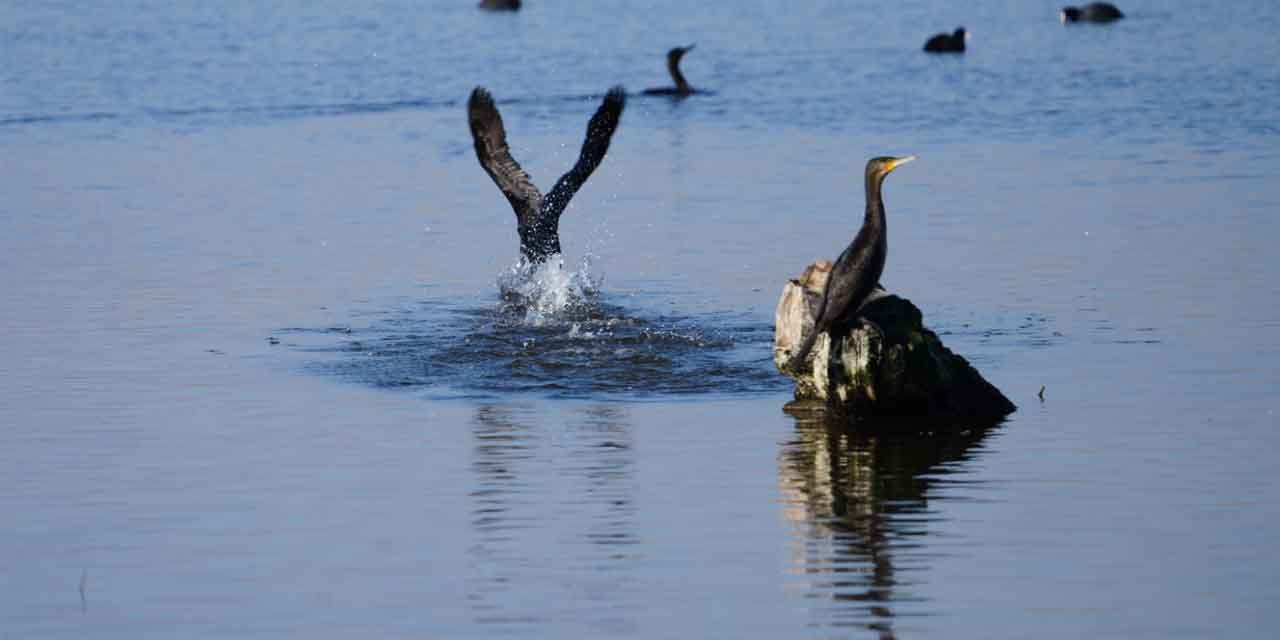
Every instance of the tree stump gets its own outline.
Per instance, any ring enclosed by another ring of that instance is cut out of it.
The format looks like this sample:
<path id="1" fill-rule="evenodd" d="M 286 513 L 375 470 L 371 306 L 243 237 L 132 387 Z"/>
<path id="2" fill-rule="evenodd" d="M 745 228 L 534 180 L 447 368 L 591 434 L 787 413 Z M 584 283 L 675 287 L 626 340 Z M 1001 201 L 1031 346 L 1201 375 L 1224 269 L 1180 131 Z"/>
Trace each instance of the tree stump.
<path id="1" fill-rule="evenodd" d="M 908 300 L 878 288 L 861 307 L 857 324 L 845 335 L 820 335 L 805 362 L 792 371 L 784 369 L 794 351 L 814 328 L 817 309 L 833 263 L 823 260 L 810 265 L 799 279 L 789 281 L 782 292 L 775 315 L 774 362 L 781 372 L 796 380 L 795 399 L 823 401 L 829 411 L 852 418 L 925 417 L 997 420 L 1014 411 L 1017 407 L 983 377 L 962 357 L 951 352 L 933 332 L 923 326 L 921 311 Z"/>

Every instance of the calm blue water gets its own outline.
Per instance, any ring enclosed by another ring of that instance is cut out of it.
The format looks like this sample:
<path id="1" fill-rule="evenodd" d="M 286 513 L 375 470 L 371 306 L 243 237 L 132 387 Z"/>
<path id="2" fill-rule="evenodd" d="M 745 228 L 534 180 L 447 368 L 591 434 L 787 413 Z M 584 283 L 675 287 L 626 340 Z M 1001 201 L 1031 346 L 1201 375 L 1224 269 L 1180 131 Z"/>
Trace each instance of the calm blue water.
<path id="1" fill-rule="evenodd" d="M 1055 5 L 1013 2 L 796 3 L 529 2 L 519 14 L 490 14 L 461 2 L 269 3 L 183 7 L 149 3 L 0 3 L 0 513 L 0 637 L 1035 637 L 1272 637 L 1277 624 L 1280 418 L 1280 264 L 1273 249 L 1280 234 L 1280 7 L 1266 1 L 1121 4 L 1130 17 L 1111 26 L 1060 26 Z M 875 439 L 782 411 L 791 389 L 771 367 L 772 313 L 783 283 L 815 259 L 835 257 L 860 223 L 862 165 L 870 155 L 919 154 L 886 183 L 891 250 L 883 284 L 916 302 L 928 323 L 1021 407 L 997 429 L 934 440 Z M 564 268 L 552 292 L 579 294 L 567 307 L 531 312 L 503 301 L 518 245 L 509 206 L 475 161 L 463 108 L 478 83 L 498 98 L 515 156 L 544 190 L 574 162 L 586 121 L 608 86 L 665 86 L 664 50 L 695 42 L 682 67 L 692 84 L 715 92 L 681 101 L 632 96 L 608 156 L 563 217 Z M 964 57 L 928 57 L 918 49 L 929 35 L 961 25 L 974 34 Z"/>

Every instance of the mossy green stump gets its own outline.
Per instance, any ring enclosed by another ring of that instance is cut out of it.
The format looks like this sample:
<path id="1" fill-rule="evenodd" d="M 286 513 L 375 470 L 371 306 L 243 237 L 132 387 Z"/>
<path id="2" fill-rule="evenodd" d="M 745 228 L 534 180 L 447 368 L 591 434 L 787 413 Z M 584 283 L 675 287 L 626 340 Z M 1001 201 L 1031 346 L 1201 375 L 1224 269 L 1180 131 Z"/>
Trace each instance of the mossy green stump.
<path id="1" fill-rule="evenodd" d="M 809 332 L 813 331 L 816 313 L 832 263 L 820 260 L 807 268 L 801 278 L 787 282 L 776 310 L 774 360 L 781 371 L 796 381 L 795 399 L 823 401 L 834 414 L 853 418 L 920 417 L 997 420 L 1017 409 L 1014 404 L 984 378 L 962 357 L 949 351 L 933 331 L 924 327 L 920 310 L 908 300 L 878 289 L 862 307 L 858 324 L 846 335 L 820 335 L 805 362 L 792 372 L 783 368 Z"/>

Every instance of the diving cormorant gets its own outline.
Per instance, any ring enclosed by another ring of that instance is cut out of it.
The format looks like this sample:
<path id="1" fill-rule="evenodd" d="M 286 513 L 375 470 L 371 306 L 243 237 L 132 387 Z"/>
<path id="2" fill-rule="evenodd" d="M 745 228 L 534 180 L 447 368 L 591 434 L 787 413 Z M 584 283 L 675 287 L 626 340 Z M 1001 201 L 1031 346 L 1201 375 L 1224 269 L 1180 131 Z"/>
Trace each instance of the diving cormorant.
<path id="1" fill-rule="evenodd" d="M 1104 2 L 1097 2 L 1078 7 L 1067 6 L 1060 11 L 1060 19 L 1062 23 L 1075 22 L 1110 22 L 1124 17 L 1123 13 L 1114 5 Z"/>
<path id="2" fill-rule="evenodd" d="M 468 102 L 468 117 L 478 161 L 509 201 L 515 212 L 523 257 L 531 263 L 540 263 L 561 250 L 558 232 L 559 219 L 570 200 L 604 158 L 625 104 L 625 90 L 618 85 L 609 91 L 588 124 L 585 138 L 577 163 L 557 181 L 545 198 L 533 184 L 529 176 L 510 155 L 502 120 L 490 94 L 482 87 L 475 87 Z"/>
<path id="3" fill-rule="evenodd" d="M 876 157 L 868 161 L 865 171 L 866 208 L 863 224 L 852 242 L 837 259 L 830 272 L 816 316 L 815 327 L 786 365 L 789 370 L 798 371 L 805 361 L 818 335 L 822 333 L 843 333 L 852 328 L 859 309 L 867 297 L 878 285 L 885 263 L 887 253 L 886 224 L 881 188 L 884 178 L 897 167 L 914 160 L 915 156 L 900 157 Z"/>
<path id="4" fill-rule="evenodd" d="M 695 43 L 685 47 L 674 47 L 667 52 L 667 68 L 675 85 L 674 87 L 662 87 L 645 89 L 643 93 L 647 95 L 663 95 L 686 96 L 699 92 L 689 85 L 679 68 L 680 61 L 685 54 L 695 48 Z"/>
<path id="5" fill-rule="evenodd" d="M 925 43 L 923 50 L 927 52 L 938 53 L 963 53 L 966 48 L 966 41 L 968 36 L 964 27 L 958 27 L 953 34 L 940 33 L 933 36 Z"/>

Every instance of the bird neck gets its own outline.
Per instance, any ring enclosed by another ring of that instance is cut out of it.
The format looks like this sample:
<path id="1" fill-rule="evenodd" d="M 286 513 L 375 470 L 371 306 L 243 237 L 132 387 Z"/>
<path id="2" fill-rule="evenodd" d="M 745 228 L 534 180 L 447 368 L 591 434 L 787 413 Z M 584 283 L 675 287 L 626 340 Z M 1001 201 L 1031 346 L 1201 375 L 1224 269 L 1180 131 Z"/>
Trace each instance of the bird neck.
<path id="1" fill-rule="evenodd" d="M 679 68 L 679 60 L 676 58 L 669 58 L 667 64 L 669 72 L 678 90 L 683 91 L 689 91 L 690 87 Z"/>
<path id="2" fill-rule="evenodd" d="M 865 185 L 866 191 L 866 200 L 865 223 L 876 227 L 883 228 L 885 221 L 883 203 L 881 193 L 882 178 L 877 176 L 867 176 Z"/>

